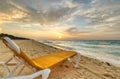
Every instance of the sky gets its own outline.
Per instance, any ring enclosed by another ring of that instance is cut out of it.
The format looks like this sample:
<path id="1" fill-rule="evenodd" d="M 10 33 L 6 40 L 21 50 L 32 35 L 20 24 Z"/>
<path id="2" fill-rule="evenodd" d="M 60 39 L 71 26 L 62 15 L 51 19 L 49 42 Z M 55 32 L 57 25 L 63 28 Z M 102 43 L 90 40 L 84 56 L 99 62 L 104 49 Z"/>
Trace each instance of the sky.
<path id="1" fill-rule="evenodd" d="M 33 39 L 46 39 L 65 40 L 120 40 L 120 0 L 0 0 L 0 33 L 4 33 L 11 34 L 16 36 L 25 37 Z"/>

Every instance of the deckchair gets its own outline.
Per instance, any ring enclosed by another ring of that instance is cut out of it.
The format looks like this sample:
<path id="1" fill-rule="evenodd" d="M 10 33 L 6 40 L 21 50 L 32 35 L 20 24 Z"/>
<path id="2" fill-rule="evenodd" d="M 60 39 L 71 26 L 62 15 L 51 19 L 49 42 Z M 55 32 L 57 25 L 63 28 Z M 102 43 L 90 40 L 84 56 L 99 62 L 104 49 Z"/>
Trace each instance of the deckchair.
<path id="1" fill-rule="evenodd" d="M 73 51 L 63 50 L 64 51 L 55 52 L 51 54 L 43 56 L 42 56 L 35 58 L 31 59 L 26 53 L 22 51 L 20 47 L 13 41 L 8 37 L 3 37 L 5 38 L 2 38 L 3 43 L 14 52 L 13 58 L 12 56 L 8 61 L 7 61 L 4 63 L 3 64 L 6 69 L 8 72 L 7 77 L 11 77 L 15 71 L 19 66 L 19 65 L 24 64 L 31 68 L 33 71 L 42 70 L 49 69 L 49 70 L 48 74 L 50 72 L 50 68 L 53 66 L 58 64 L 68 59 L 69 61 L 70 59 L 70 58 L 76 55 L 77 55 L 77 60 L 75 66 L 75 67 L 79 67 L 78 66 L 80 59 L 80 54 Z M 16 65 L 16 67 L 12 70 L 10 71 L 7 66 L 8 65 Z M 13 63 L 8 63 L 14 58 L 18 61 L 19 61 L 17 64 Z M 47 78 L 49 75 L 50 74 L 45 75 L 48 76 L 44 79 L 48 79 Z M 20 72 L 25 68 L 23 67 Z"/>

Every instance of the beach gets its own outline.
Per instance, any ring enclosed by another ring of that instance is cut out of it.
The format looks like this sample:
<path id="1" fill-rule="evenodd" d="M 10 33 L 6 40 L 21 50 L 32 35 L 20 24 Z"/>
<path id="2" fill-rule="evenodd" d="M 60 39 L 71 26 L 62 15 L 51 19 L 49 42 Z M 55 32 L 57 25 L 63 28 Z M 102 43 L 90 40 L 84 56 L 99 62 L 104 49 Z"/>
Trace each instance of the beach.
<path id="1" fill-rule="evenodd" d="M 48 79 L 120 79 L 120 67 L 116 67 L 113 65 L 107 62 L 103 62 L 96 59 L 91 58 L 87 57 L 81 55 L 80 63 L 79 64 L 78 68 L 74 68 L 73 64 L 75 63 L 76 57 L 73 57 L 73 61 L 72 63 L 67 61 L 65 61 L 62 63 L 51 68 L 51 73 Z M 60 49 L 50 46 L 44 44 L 33 40 L 14 40 L 20 47 L 23 51 L 27 53 L 31 58 L 33 58 L 45 55 L 56 52 L 61 50 L 63 49 Z M 6 47 L 2 42 L 1 40 L 0 43 L 0 62 L 5 61 L 10 57 L 12 56 L 13 52 Z M 29 68 L 25 67 L 25 68 L 21 74 L 19 75 L 22 75 L 31 74 L 32 72 Z M 3 77 L 4 73 L 5 73 L 2 67 L 0 65 L 0 77 Z M 21 70 L 19 69 L 17 69 L 15 74 L 16 74 L 18 70 Z M 40 78 L 35 78 L 38 79 Z"/>

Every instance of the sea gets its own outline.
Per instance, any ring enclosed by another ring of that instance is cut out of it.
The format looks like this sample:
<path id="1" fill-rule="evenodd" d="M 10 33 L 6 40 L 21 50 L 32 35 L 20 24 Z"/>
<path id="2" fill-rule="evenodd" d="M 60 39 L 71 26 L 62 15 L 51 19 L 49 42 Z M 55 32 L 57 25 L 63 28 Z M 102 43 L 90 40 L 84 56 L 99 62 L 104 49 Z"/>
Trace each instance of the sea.
<path id="1" fill-rule="evenodd" d="M 63 41 L 49 40 L 41 40 L 43 41 L 39 41 L 48 45 L 49 45 L 62 49 L 68 50 L 72 50 L 77 52 L 81 54 L 82 55 L 96 59 L 100 60 L 101 61 L 108 62 L 116 66 L 119 66 L 120 68 L 120 40 L 69 40 L 65 41 L 61 40 Z"/>

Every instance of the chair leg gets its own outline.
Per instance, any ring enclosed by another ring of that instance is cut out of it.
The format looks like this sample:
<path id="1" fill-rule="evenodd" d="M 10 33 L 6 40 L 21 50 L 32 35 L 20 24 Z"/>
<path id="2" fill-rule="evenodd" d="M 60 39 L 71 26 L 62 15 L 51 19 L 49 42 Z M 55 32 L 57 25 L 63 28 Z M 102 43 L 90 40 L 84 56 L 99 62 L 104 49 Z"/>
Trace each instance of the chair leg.
<path id="1" fill-rule="evenodd" d="M 10 73 L 10 71 L 6 64 L 4 62 L 0 62 L 0 66 L 1 64 L 7 73 L 7 77 Z"/>
<path id="2" fill-rule="evenodd" d="M 17 64 L 14 69 L 11 70 L 7 76 L 7 77 L 11 77 L 16 70 L 19 66 L 20 64 L 21 66 L 22 62 L 21 62 L 17 63 Z"/>
<path id="3" fill-rule="evenodd" d="M 31 75 L 29 75 L 29 79 L 32 79 L 38 76 L 42 75 L 42 79 L 47 79 L 48 78 L 51 71 L 50 69 L 43 69 L 45 70 L 41 70 Z"/>
<path id="4" fill-rule="evenodd" d="M 18 73 L 17 75 L 21 75 L 19 74 L 24 70 L 25 66 L 25 64 Z"/>
<path id="5" fill-rule="evenodd" d="M 74 67 L 77 68 L 78 67 L 80 60 L 80 53 L 77 53 L 76 65 L 75 63 Z"/>
<path id="6" fill-rule="evenodd" d="M 72 59 L 70 58 L 66 59 L 70 62 L 72 62 Z"/>
<path id="7" fill-rule="evenodd" d="M 31 74 L 33 75 L 29 76 L 29 79 L 32 79 L 40 75 L 42 75 L 42 79 L 47 79 L 48 78 L 51 71 L 49 68 L 42 70 L 41 70 L 37 72 L 36 73 L 37 69 L 35 68 L 33 68 L 26 63 L 24 64 L 31 69 L 31 67 L 34 73 L 35 71 L 35 74 Z"/>
<path id="8" fill-rule="evenodd" d="M 49 69 L 45 69 L 42 74 L 42 79 L 47 79 L 49 77 L 51 70 Z"/>

